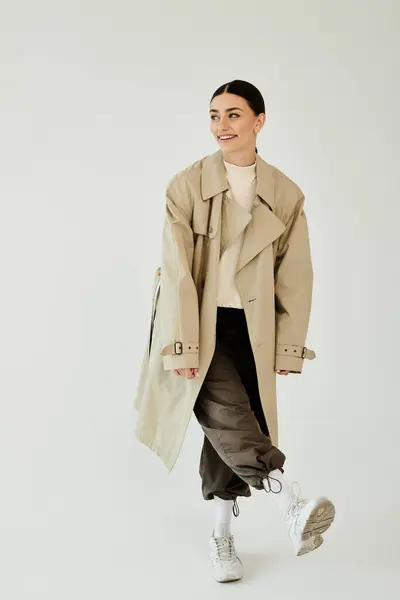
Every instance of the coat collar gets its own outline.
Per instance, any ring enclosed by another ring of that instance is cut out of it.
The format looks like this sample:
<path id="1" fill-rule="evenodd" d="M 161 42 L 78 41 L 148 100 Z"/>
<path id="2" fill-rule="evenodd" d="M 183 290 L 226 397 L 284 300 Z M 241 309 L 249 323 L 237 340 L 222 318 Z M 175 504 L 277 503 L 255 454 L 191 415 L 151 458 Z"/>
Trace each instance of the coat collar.
<path id="1" fill-rule="evenodd" d="M 240 233 L 244 230 L 244 236 L 237 267 L 236 274 L 255 258 L 261 251 L 281 235 L 285 229 L 283 222 L 274 214 L 275 202 L 275 189 L 273 173 L 273 168 L 256 154 L 256 195 L 261 198 L 263 202 L 254 201 L 251 213 L 234 200 L 222 193 L 229 188 L 221 150 L 207 156 L 203 160 L 201 180 L 201 191 L 203 200 L 214 199 L 211 210 L 209 236 L 214 237 L 217 232 L 217 226 L 221 215 L 220 256 L 230 246 Z"/>
<path id="2" fill-rule="evenodd" d="M 227 179 L 225 165 L 224 166 L 222 151 L 219 150 L 214 153 L 205 157 L 203 161 L 201 176 L 201 189 L 202 197 L 204 201 L 229 188 L 229 183 Z M 256 153 L 256 194 L 266 202 L 273 211 L 275 207 L 274 194 L 274 189 L 273 168 Z"/>

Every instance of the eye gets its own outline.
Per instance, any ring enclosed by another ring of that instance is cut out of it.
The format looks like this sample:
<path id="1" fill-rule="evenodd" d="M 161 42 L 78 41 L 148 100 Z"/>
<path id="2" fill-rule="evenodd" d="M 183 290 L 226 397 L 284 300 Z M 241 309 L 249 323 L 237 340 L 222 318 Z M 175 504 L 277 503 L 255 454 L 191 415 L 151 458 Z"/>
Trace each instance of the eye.
<path id="1" fill-rule="evenodd" d="M 210 118 L 212 121 L 218 118 L 218 116 L 216 115 L 211 115 Z M 239 117 L 240 115 L 236 113 L 230 113 L 229 116 L 230 117 L 232 116 Z"/>

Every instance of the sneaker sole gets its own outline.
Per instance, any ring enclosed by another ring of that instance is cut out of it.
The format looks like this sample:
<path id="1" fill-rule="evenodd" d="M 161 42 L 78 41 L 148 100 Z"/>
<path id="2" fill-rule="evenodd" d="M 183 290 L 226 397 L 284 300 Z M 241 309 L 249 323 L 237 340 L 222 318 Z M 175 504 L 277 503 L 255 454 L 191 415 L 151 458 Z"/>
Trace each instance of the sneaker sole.
<path id="1" fill-rule="evenodd" d="M 234 576 L 223 579 L 219 579 L 215 577 L 214 576 L 214 580 L 220 583 L 227 583 L 237 581 L 243 578 L 241 577 L 243 576 L 237 577 L 232 577 Z"/>
<path id="2" fill-rule="evenodd" d="M 316 538 L 320 537 L 332 524 L 335 517 L 335 508 L 332 502 L 328 499 L 323 497 L 318 499 L 314 508 L 309 515 L 301 536 L 302 541 L 306 541 L 313 537 Z"/>
<path id="3" fill-rule="evenodd" d="M 323 536 L 318 536 L 310 538 L 308 540 L 301 542 L 296 552 L 297 556 L 301 556 L 315 550 L 321 546 L 324 541 L 322 537 Z"/>

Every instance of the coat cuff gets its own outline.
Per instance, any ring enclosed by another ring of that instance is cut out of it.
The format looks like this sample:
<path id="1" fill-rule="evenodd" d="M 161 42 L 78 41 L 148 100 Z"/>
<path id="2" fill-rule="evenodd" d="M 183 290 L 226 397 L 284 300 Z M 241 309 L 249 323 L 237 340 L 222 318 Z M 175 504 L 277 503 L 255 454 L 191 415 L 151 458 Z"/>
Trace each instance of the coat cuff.
<path id="1" fill-rule="evenodd" d="M 276 348 L 275 365 L 275 370 L 286 370 L 295 373 L 301 373 L 302 371 L 304 359 L 314 359 L 316 355 L 314 351 L 304 346 L 284 344 L 277 344 Z"/>
<path id="2" fill-rule="evenodd" d="M 165 346 L 160 353 L 163 357 L 164 370 L 169 370 L 185 368 L 199 368 L 199 346 L 198 342 L 175 342 L 175 343 Z"/>

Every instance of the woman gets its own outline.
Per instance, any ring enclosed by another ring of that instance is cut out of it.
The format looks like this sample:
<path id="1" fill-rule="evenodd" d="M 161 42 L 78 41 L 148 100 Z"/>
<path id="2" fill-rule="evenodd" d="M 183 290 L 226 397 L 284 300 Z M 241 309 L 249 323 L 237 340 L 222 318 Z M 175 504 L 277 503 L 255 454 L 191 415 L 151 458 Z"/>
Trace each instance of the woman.
<path id="1" fill-rule="evenodd" d="M 136 429 L 137 438 L 158 454 L 170 470 L 177 459 L 191 415 L 195 415 L 205 435 L 200 462 L 203 498 L 215 502 L 215 524 L 210 539 L 210 554 L 213 576 L 219 583 L 243 578 L 243 565 L 237 553 L 230 527 L 231 514 L 238 515 L 237 496 L 251 496 L 250 488 L 266 491 L 283 515 L 296 555 L 302 555 L 318 548 L 335 515 L 334 504 L 324 496 L 313 500 L 302 499 L 283 475 L 285 456 L 278 446 L 276 374 L 302 373 L 304 359 L 314 359 L 315 353 L 305 347 L 311 306 L 313 274 L 303 191 L 281 171 L 261 159 L 256 149 L 256 138 L 265 123 L 265 105 L 260 91 L 247 81 L 235 80 L 217 88 L 210 101 L 210 129 L 220 147 L 218 151 L 197 161 L 174 176 L 167 187 L 161 270 L 157 271 L 153 298 L 152 321 L 135 403 L 139 413 Z"/>

